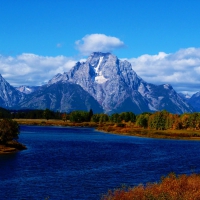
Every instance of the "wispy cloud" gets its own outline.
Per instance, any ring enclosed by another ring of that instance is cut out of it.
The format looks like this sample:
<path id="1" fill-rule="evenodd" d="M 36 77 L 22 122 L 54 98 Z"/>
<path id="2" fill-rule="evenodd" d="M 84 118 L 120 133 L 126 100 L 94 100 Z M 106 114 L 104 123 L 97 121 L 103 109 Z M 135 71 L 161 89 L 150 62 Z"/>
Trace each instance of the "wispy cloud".
<path id="1" fill-rule="evenodd" d="M 45 83 L 55 75 L 58 73 L 62 73 L 67 71 L 74 66 L 76 62 L 74 59 L 63 56 L 52 57 L 38 56 L 40 55 L 30 54 L 25 53 L 14 57 L 9 56 L 11 57 L 0 56 L 0 72 L 5 79 L 12 85 L 16 86 L 21 85 L 41 85 Z"/>
<path id="2" fill-rule="evenodd" d="M 82 55 L 88 55 L 92 53 L 93 52 L 111 52 L 115 49 L 124 47 L 125 46 L 124 42 L 117 38 L 116 37 L 108 36 L 104 34 L 92 34 L 84 36 L 81 40 L 78 40 L 75 42 L 76 48 Z"/>
<path id="3" fill-rule="evenodd" d="M 167 54 L 163 52 L 161 52 L 156 55 L 143 55 L 137 58 L 128 59 L 129 62 L 131 62 L 133 68 L 139 76 L 143 78 L 147 82 L 157 84 L 169 83 L 178 91 L 184 92 L 193 93 L 200 90 L 200 48 L 188 48 L 186 49 L 182 49 L 174 53 Z"/>
<path id="4" fill-rule="evenodd" d="M 58 48 L 60 48 L 64 45 L 61 43 L 57 43 L 56 46 Z"/>

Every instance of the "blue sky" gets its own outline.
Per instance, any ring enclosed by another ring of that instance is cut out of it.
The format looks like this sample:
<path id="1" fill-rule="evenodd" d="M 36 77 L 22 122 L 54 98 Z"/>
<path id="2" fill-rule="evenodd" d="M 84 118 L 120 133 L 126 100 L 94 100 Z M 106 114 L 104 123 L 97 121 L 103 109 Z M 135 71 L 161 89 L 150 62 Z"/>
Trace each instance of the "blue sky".
<path id="1" fill-rule="evenodd" d="M 69 70 L 75 62 L 86 57 L 93 51 L 111 51 L 120 58 L 125 58 L 129 60 L 137 74 L 147 81 L 155 84 L 170 83 L 177 91 L 191 94 L 200 90 L 200 83 L 199 79 L 200 71 L 200 27 L 199 23 L 200 17 L 200 0 L 169 0 L 165 1 L 157 0 L 128 0 L 124 1 L 120 0 L 103 0 L 99 1 L 95 0 L 54 0 L 50 1 L 44 0 L 12 0 L 6 1 L 0 0 L 0 73 L 7 81 L 13 85 L 39 85 L 43 84 L 53 77 L 57 73 L 62 73 Z"/>

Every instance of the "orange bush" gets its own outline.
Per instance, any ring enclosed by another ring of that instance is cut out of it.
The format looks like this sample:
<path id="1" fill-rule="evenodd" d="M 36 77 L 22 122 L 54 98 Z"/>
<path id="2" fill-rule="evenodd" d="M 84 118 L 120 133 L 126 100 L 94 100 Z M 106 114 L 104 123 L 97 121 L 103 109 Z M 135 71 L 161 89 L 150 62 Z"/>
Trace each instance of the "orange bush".
<path id="1" fill-rule="evenodd" d="M 191 176 L 184 175 L 176 176 L 174 173 L 170 174 L 166 177 L 161 179 L 161 182 L 157 183 L 148 183 L 146 186 L 142 185 L 137 186 L 133 188 L 131 188 L 127 190 L 122 189 L 118 189 L 114 191 L 109 191 L 108 194 L 104 195 L 101 200 L 200 200 L 200 175 L 195 174 L 189 175 Z"/>

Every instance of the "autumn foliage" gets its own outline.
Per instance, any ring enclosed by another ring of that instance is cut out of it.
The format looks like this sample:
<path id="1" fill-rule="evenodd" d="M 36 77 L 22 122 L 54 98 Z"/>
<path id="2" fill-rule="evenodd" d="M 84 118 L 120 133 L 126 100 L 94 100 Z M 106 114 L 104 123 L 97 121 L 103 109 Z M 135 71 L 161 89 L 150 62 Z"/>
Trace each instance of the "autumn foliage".
<path id="1" fill-rule="evenodd" d="M 185 113 L 181 115 L 175 114 L 170 113 L 164 110 L 162 111 L 158 111 L 154 113 L 143 113 L 137 116 L 136 123 L 139 127 L 147 128 L 157 130 L 183 130 L 181 129 L 190 130 L 200 130 L 200 113 L 194 112 L 196 113 Z"/>
<path id="2" fill-rule="evenodd" d="M 148 183 L 146 186 L 142 185 L 137 186 L 133 188 L 125 189 L 118 189 L 113 191 L 109 191 L 108 194 L 104 195 L 101 200 L 199 200 L 200 198 L 200 175 L 195 174 L 189 175 L 191 176 L 184 175 L 176 176 L 176 175 L 172 173 L 167 176 L 167 177 L 160 179 L 162 180 L 158 183 Z"/>

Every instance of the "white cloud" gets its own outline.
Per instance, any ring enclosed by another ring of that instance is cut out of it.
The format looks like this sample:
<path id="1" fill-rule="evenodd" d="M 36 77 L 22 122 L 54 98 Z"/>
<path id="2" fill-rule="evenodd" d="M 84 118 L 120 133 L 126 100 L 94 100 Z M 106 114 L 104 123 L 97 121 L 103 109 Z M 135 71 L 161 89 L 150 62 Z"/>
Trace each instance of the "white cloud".
<path id="1" fill-rule="evenodd" d="M 25 85 L 41 85 L 48 81 L 49 80 L 55 75 L 58 73 L 62 73 L 68 71 L 74 66 L 77 61 L 74 60 L 74 59 L 63 56 L 49 57 L 41 56 L 33 54 L 29 54 L 25 53 L 14 57 L 5 57 L 0 55 L 0 73 L 10 84 L 14 86 Z"/>
<path id="2" fill-rule="evenodd" d="M 64 45 L 61 43 L 57 43 L 56 46 L 58 48 L 60 48 Z"/>
<path id="3" fill-rule="evenodd" d="M 161 52 L 156 55 L 143 55 L 137 58 L 126 59 L 131 63 L 134 70 L 137 74 L 147 82 L 156 84 L 160 84 L 169 83 L 179 92 L 187 92 L 191 94 L 200 90 L 200 48 L 189 48 L 185 49 L 182 49 L 174 53 L 167 54 L 163 52 Z"/>
<path id="4" fill-rule="evenodd" d="M 152 83 L 157 85 L 167 83 L 171 84 L 177 92 L 186 92 L 190 94 L 195 92 L 200 91 L 200 48 L 188 48 L 186 49 L 182 49 L 174 53 L 167 54 L 163 52 L 161 52 L 156 55 L 149 55 L 145 54 L 137 58 L 125 59 L 131 62 L 134 71 L 145 81 L 149 83 Z M 7 57 L 0 55 L 0 73 L 10 84 L 14 86 L 25 85 L 41 85 L 45 83 L 58 73 L 68 72 L 75 64 L 78 60 L 64 56 L 48 57 L 31 54 L 24 53 L 15 57 Z M 81 61 L 85 61 L 85 59 L 80 59 Z"/>
<path id="5" fill-rule="evenodd" d="M 77 51 L 78 49 L 82 55 L 87 55 L 87 56 L 93 52 L 111 52 L 115 49 L 124 47 L 125 46 L 124 42 L 120 41 L 121 40 L 115 37 L 107 36 L 104 34 L 91 34 L 83 37 L 82 39 L 75 42 L 76 47 Z"/>

